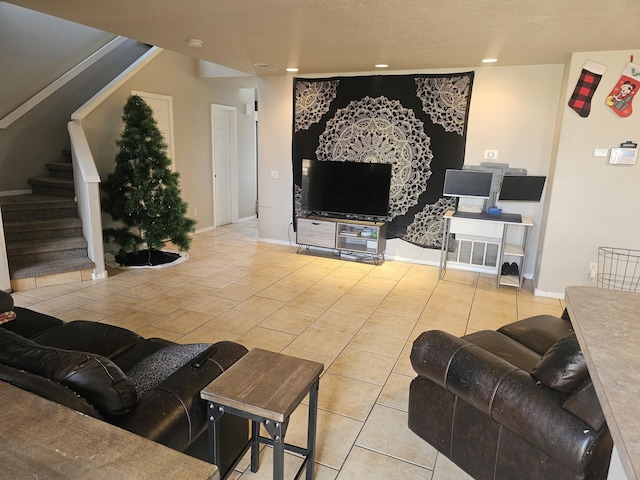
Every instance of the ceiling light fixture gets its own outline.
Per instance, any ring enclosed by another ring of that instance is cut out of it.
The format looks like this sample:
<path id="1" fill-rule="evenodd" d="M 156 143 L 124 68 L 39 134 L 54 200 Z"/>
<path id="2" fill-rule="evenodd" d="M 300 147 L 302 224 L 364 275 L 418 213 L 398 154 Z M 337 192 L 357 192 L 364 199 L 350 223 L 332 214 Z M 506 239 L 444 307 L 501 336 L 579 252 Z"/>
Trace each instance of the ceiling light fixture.
<path id="1" fill-rule="evenodd" d="M 499 60 L 495 58 L 486 58 L 482 60 L 482 63 L 495 63 Z"/>
<path id="2" fill-rule="evenodd" d="M 191 38 L 186 40 L 187 45 L 192 48 L 202 48 L 204 43 L 202 40 L 193 38 Z"/>
<path id="3" fill-rule="evenodd" d="M 294 73 L 299 71 L 299 69 L 295 67 L 288 67 L 290 68 L 286 68 L 287 73 L 288 72 L 290 72 Z"/>
<path id="4" fill-rule="evenodd" d="M 376 64 L 375 67 L 378 68 L 388 68 L 389 66 L 388 64 L 384 64 L 380 63 L 381 64 Z"/>

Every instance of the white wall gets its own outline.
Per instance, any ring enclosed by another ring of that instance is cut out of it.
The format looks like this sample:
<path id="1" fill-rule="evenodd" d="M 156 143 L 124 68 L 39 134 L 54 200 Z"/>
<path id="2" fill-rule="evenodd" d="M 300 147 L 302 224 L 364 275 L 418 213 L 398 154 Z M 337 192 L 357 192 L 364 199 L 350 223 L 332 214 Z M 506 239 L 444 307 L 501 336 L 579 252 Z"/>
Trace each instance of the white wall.
<path id="1" fill-rule="evenodd" d="M 636 249 L 640 249 L 640 166 L 608 166 L 606 158 L 591 156 L 595 148 L 612 148 L 627 140 L 640 143 L 640 113 L 635 112 L 628 118 L 618 117 L 604 102 L 618 80 L 631 55 L 640 60 L 640 50 L 628 51 L 576 53 L 571 58 L 561 110 L 556 162 L 546 224 L 540 241 L 541 260 L 535 293 L 551 296 L 563 296 L 565 287 L 573 285 L 596 285 L 588 274 L 589 264 L 597 261 L 598 246 L 609 246 Z M 586 60 L 592 60 L 609 66 L 593 97 L 591 113 L 587 118 L 580 117 L 566 105 Z M 634 108 L 640 109 L 636 95 Z"/>
<path id="2" fill-rule="evenodd" d="M 484 149 L 499 149 L 499 161 L 527 169 L 529 173 L 546 175 L 550 164 L 557 108 L 564 65 L 542 65 L 515 67 L 484 67 L 476 69 L 469 115 L 465 163 L 477 164 L 483 161 Z M 289 77 L 262 77 L 259 84 L 260 124 L 259 133 L 259 146 L 260 238 L 289 242 L 293 237 L 289 222 L 292 206 L 291 190 L 292 186 L 291 160 L 293 79 Z M 436 264 L 439 260 L 439 250 L 421 248 L 398 239 L 387 241 L 387 258 Z M 542 204 L 510 204 L 502 204 L 503 210 L 533 217 L 537 226 L 542 213 Z M 530 251 L 535 253 L 539 227 L 535 226 L 531 233 Z M 279 171 L 279 178 L 275 180 L 270 178 L 271 170 Z M 530 262 L 525 274 L 532 275 L 534 262 Z M 389 74 L 428 73 L 435 71 L 418 72 L 389 72 Z"/>

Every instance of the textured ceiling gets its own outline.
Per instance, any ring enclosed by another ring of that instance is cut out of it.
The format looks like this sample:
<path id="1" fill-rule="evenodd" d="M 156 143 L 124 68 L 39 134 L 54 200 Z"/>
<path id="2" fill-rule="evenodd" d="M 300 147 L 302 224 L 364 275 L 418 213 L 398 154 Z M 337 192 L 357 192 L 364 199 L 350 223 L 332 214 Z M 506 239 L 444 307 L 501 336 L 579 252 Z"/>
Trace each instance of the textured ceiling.
<path id="1" fill-rule="evenodd" d="M 430 0 L 100 0 L 11 0 L 12 3 L 191 56 L 251 74 L 282 74 L 287 66 L 299 67 L 299 74 L 314 73 L 372 72 L 375 63 L 386 63 L 393 70 L 478 67 L 482 58 L 497 57 L 500 65 L 554 64 L 566 62 L 572 52 L 635 49 L 640 45 L 638 0 Z M 204 40 L 204 48 L 189 48 L 185 42 L 189 37 Z M 278 68 L 273 73 L 257 67 L 254 64 L 268 64 Z"/>

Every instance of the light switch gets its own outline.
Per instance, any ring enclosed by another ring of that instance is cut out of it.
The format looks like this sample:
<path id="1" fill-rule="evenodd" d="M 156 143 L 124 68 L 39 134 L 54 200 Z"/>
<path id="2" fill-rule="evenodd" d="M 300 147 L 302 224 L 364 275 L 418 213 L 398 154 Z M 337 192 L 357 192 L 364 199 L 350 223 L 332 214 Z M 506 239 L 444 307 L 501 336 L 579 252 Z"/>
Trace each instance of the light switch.
<path id="1" fill-rule="evenodd" d="M 604 148 L 595 148 L 593 151 L 593 157 L 607 157 L 608 155 L 608 149 Z"/>
<path id="2" fill-rule="evenodd" d="M 276 170 L 271 170 L 270 174 L 270 178 L 273 179 L 278 179 L 279 177 L 279 172 Z"/>

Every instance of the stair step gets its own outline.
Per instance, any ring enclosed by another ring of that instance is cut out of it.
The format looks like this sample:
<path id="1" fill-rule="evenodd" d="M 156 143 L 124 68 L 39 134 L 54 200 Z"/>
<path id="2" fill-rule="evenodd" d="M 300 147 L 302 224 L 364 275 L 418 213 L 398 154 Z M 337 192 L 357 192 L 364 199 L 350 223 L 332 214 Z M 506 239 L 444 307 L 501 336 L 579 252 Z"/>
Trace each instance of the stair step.
<path id="1" fill-rule="evenodd" d="M 35 220 L 69 217 L 77 217 L 77 205 L 75 200 L 63 197 L 34 194 L 26 194 L 28 195 L 0 196 L 0 206 L 4 223 L 11 222 L 25 222 Z"/>
<path id="2" fill-rule="evenodd" d="M 36 194 L 69 197 L 75 197 L 74 180 L 46 177 L 39 177 L 37 178 L 32 178 L 28 179 L 28 183 L 32 186 L 32 191 Z"/>
<path id="3" fill-rule="evenodd" d="M 86 255 L 87 242 L 83 237 L 79 236 L 78 237 L 43 239 L 15 242 L 7 242 L 6 247 L 7 255 L 10 259 L 22 256 L 30 256 L 34 257 L 40 255 L 54 254 L 60 257 L 69 257 L 78 256 L 69 253 L 84 249 L 84 254 Z"/>
<path id="4" fill-rule="evenodd" d="M 32 262 L 32 263 L 25 262 L 11 267 L 11 279 L 18 279 L 29 278 L 62 273 L 92 269 L 96 266 L 86 255 L 85 257 L 56 259 L 47 261 Z"/>
<path id="5" fill-rule="evenodd" d="M 36 220 L 25 222 L 4 222 L 5 238 L 7 243 L 40 239 L 72 237 L 82 235 L 82 221 L 77 217 L 68 217 L 64 218 L 57 218 L 42 220 Z"/>
<path id="6" fill-rule="evenodd" d="M 71 163 L 63 162 L 46 163 L 45 165 L 51 178 L 73 180 L 73 166 Z"/>

